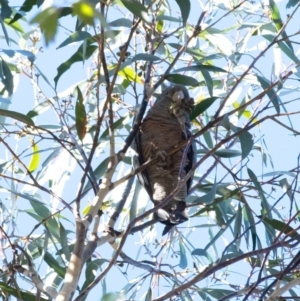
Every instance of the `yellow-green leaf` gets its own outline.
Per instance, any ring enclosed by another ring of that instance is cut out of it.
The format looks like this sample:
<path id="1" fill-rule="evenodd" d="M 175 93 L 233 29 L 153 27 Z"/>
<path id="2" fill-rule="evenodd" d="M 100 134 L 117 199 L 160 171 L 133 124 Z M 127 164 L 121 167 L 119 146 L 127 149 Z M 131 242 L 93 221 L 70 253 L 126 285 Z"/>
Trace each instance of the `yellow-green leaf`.
<path id="1" fill-rule="evenodd" d="M 140 84 L 143 84 L 142 80 L 137 76 L 135 72 L 130 66 L 126 67 L 122 70 L 118 72 L 118 76 L 119 75 L 124 78 L 131 82 L 134 81 Z"/>
<path id="2" fill-rule="evenodd" d="M 73 9 L 73 15 L 77 15 L 82 22 L 89 25 L 94 25 L 95 11 L 94 7 L 89 3 L 84 1 L 80 1 L 78 2 L 77 2 L 72 5 Z"/>
<path id="3" fill-rule="evenodd" d="M 37 144 L 31 139 L 32 149 L 32 154 L 28 169 L 31 172 L 35 171 L 38 167 L 40 162 L 40 157 L 39 148 Z"/>

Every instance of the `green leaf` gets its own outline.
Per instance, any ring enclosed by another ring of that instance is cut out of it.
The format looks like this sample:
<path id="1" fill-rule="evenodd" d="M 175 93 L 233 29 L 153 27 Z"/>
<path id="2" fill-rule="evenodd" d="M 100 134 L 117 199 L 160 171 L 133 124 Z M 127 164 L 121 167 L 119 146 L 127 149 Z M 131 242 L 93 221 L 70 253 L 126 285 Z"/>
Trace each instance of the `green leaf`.
<path id="1" fill-rule="evenodd" d="M 16 53 L 18 53 L 22 54 L 22 55 L 27 57 L 30 62 L 33 63 L 36 57 L 31 51 L 23 50 L 17 50 L 5 49 L 1 49 L 1 51 L 2 51 L 10 57 L 14 57 Z"/>
<path id="2" fill-rule="evenodd" d="M 64 227 L 60 222 L 59 225 L 59 230 L 60 230 L 59 234 L 60 242 L 62 247 L 63 253 L 66 258 L 67 262 L 68 260 L 69 262 L 71 255 L 70 249 L 68 243 L 67 232 Z"/>
<path id="3" fill-rule="evenodd" d="M 181 84 L 187 86 L 198 86 L 199 84 L 199 82 L 193 77 L 188 76 L 179 74 L 168 74 L 165 79 L 173 83 L 177 84 Z"/>
<path id="4" fill-rule="evenodd" d="M 123 18 L 119 18 L 121 19 L 118 19 L 114 21 L 108 23 L 109 26 L 112 27 L 126 27 L 131 28 L 132 26 L 132 21 L 128 20 L 130 19 Z"/>
<path id="5" fill-rule="evenodd" d="M 239 156 L 243 155 L 242 154 L 240 151 L 231 149 L 220 149 L 216 151 L 215 150 L 214 155 L 215 155 L 222 158 L 231 158 Z M 209 152 L 209 150 L 202 149 L 200 149 L 196 151 L 200 154 L 205 154 Z"/>
<path id="6" fill-rule="evenodd" d="M 299 235 L 297 231 L 293 228 L 287 224 L 279 220 L 275 219 L 270 219 L 266 217 L 262 220 L 267 223 L 276 230 L 277 230 L 284 233 L 288 236 L 292 238 L 299 239 Z"/>
<path id="7" fill-rule="evenodd" d="M 271 210 L 270 212 L 270 207 L 264 194 L 264 192 L 256 176 L 253 171 L 249 168 L 247 168 L 248 174 L 254 185 L 259 194 L 261 200 L 262 208 L 262 213 L 265 217 L 265 215 L 270 219 L 272 219 Z"/>
<path id="8" fill-rule="evenodd" d="M 10 6 L 8 4 L 8 0 L 2 0 L 0 1 L 1 7 L 1 17 L 3 20 L 10 17 L 12 12 L 12 10 Z"/>
<path id="9" fill-rule="evenodd" d="M 286 8 L 290 8 L 296 6 L 299 2 L 299 0 L 289 0 L 286 6 Z"/>
<path id="10" fill-rule="evenodd" d="M 108 158 L 106 158 L 100 163 L 94 171 L 94 175 L 96 179 L 97 180 L 98 180 L 103 176 L 107 169 L 108 164 L 110 159 Z M 87 183 L 85 186 L 83 191 L 85 192 L 89 190 L 91 188 L 91 184 L 92 183 L 88 182 Z"/>
<path id="11" fill-rule="evenodd" d="M 151 20 L 149 19 L 148 12 L 145 6 L 143 5 L 139 2 L 135 0 L 121 0 L 121 1 L 126 8 L 132 13 L 136 16 L 144 20 L 145 22 L 150 23 L 151 23 Z"/>
<path id="12" fill-rule="evenodd" d="M 136 55 L 132 58 L 132 62 L 143 60 L 144 61 L 156 61 L 161 59 L 158 56 L 145 53 L 140 53 Z"/>
<path id="13" fill-rule="evenodd" d="M 195 256 L 195 255 L 197 256 L 201 256 L 206 257 L 210 262 L 214 262 L 213 261 L 210 255 L 206 250 L 199 248 L 198 249 L 194 249 L 191 254 Z"/>
<path id="14" fill-rule="evenodd" d="M 180 9 L 182 17 L 184 27 L 185 25 L 186 27 L 186 23 L 190 13 L 191 3 L 190 5 L 190 0 L 175 0 L 177 3 Z"/>
<path id="15" fill-rule="evenodd" d="M 72 43 L 81 41 L 91 37 L 93 36 L 88 32 L 86 31 L 77 31 L 72 34 L 63 42 L 55 49 L 57 49 L 61 48 Z"/>
<path id="16" fill-rule="evenodd" d="M 35 301 L 36 299 L 36 294 L 32 294 L 27 292 L 21 291 L 18 289 L 10 286 L 3 282 L 0 282 L 0 286 L 1 290 L 6 293 L 15 297 L 16 297 L 17 301 L 18 299 L 19 301 L 21 296 L 22 300 L 29 301 Z M 47 301 L 49 300 L 41 297 L 40 296 L 40 300 L 43 301 Z"/>
<path id="17" fill-rule="evenodd" d="M 181 240 L 179 240 L 180 257 L 179 267 L 182 269 L 183 269 L 187 268 L 188 264 L 187 262 L 187 258 L 185 248 Z"/>
<path id="18" fill-rule="evenodd" d="M 281 102 L 280 98 L 278 97 L 274 89 L 272 88 L 268 90 L 267 94 L 269 98 L 273 104 L 275 109 L 278 114 L 280 113 L 280 105 L 279 105 Z M 261 76 L 257 75 L 256 76 L 261 85 L 264 90 L 269 88 L 271 84 L 270 83 L 267 79 Z"/>
<path id="19" fill-rule="evenodd" d="M 196 105 L 194 110 L 191 112 L 190 117 L 191 121 L 193 120 L 209 108 L 215 101 L 219 97 L 212 97 L 201 100 L 197 105 Z"/>
<path id="20" fill-rule="evenodd" d="M 6 110 L 0 109 L 0 115 L 3 116 L 9 117 L 22 122 L 28 125 L 34 125 L 34 123 L 31 118 L 27 116 L 17 112 Z"/>
<path id="21" fill-rule="evenodd" d="M 194 200 L 194 202 L 199 203 L 207 204 L 211 204 L 215 199 L 217 189 L 216 178 L 215 181 L 213 185 L 212 186 L 211 190 L 206 194 Z"/>
<path id="22" fill-rule="evenodd" d="M 123 295 L 116 293 L 107 293 L 109 294 L 105 294 L 102 298 L 101 301 L 123 301 L 125 300 L 123 296 Z"/>
<path id="23" fill-rule="evenodd" d="M 86 132 L 87 117 L 84 104 L 83 103 L 83 97 L 81 92 L 78 86 L 76 88 L 78 94 L 78 98 L 75 107 L 75 113 L 76 127 L 78 136 L 81 141 L 84 139 Z"/>
<path id="24" fill-rule="evenodd" d="M 209 73 L 208 71 L 202 70 L 201 72 L 205 81 L 208 91 L 211 97 L 213 97 L 213 82 L 212 78 Z"/>
<path id="25" fill-rule="evenodd" d="M 222 72 L 227 73 L 227 71 L 221 68 L 209 65 L 202 65 L 198 64 L 200 65 L 193 65 L 186 67 L 185 67 L 175 70 L 175 72 L 190 71 L 207 71 L 218 72 Z"/>
<path id="26" fill-rule="evenodd" d="M 22 5 L 19 11 L 20 12 L 30 12 L 34 5 L 37 5 L 37 0 L 25 0 Z M 16 13 L 14 17 L 10 22 L 10 24 L 11 24 L 23 17 L 23 13 Z"/>
<path id="27" fill-rule="evenodd" d="M 3 84 L 9 95 L 10 96 L 13 92 L 14 87 L 13 76 L 9 67 L 5 61 L 1 58 L 0 61 L 0 77 Z"/>
<path id="28" fill-rule="evenodd" d="M 152 301 L 153 299 L 152 290 L 151 286 L 150 286 L 145 297 L 145 301 Z"/>
<path id="29" fill-rule="evenodd" d="M 82 292 L 89 284 L 93 282 L 96 276 L 99 269 L 103 263 L 107 262 L 107 260 L 105 259 L 97 259 L 87 263 L 87 266 L 85 270 L 85 281 L 81 289 Z"/>
<path id="30" fill-rule="evenodd" d="M 241 142 L 242 155 L 242 159 L 245 159 L 251 151 L 253 147 L 254 144 L 252 134 L 251 135 L 248 131 L 244 131 L 239 134 L 240 144 Z"/>
<path id="31" fill-rule="evenodd" d="M 277 31 L 280 31 L 284 25 L 280 15 L 280 12 L 278 7 L 274 0 L 269 0 L 270 8 L 271 8 L 272 20 L 274 23 Z M 285 41 L 292 51 L 293 51 L 293 47 L 287 35 L 285 30 L 283 30 L 281 31 L 281 35 L 285 40 Z"/>
<path id="32" fill-rule="evenodd" d="M 289 47 L 283 41 L 279 41 L 281 42 L 278 42 L 278 45 L 283 52 L 292 60 L 297 64 L 299 64 L 300 62 L 299 58 L 295 55 L 293 50 Z M 272 35 L 263 35 L 264 38 L 270 42 L 273 42 L 274 38 L 274 36 Z"/>
<path id="33" fill-rule="evenodd" d="M 97 46 L 93 45 L 88 45 L 85 49 L 85 53 L 84 50 L 84 45 L 82 44 L 74 54 L 66 61 L 60 65 L 57 69 L 57 74 L 54 79 L 56 89 L 58 81 L 62 74 L 66 72 L 74 63 L 82 61 L 91 57 L 93 54 L 98 48 Z"/>
<path id="34" fill-rule="evenodd" d="M 54 36 L 55 36 L 57 30 L 59 13 L 59 9 L 56 8 L 51 6 L 47 8 L 34 17 L 30 23 L 37 23 L 39 24 L 45 40 L 46 45 L 48 45 L 50 41 L 54 40 Z"/>
<path id="35" fill-rule="evenodd" d="M 57 260 L 48 252 L 46 252 L 44 258 L 45 261 L 48 265 L 50 267 L 62 278 L 64 278 L 66 272 L 66 268 L 60 266 Z"/>
<path id="36" fill-rule="evenodd" d="M 113 123 L 113 127 L 114 131 L 116 129 L 118 129 L 124 126 L 123 123 L 123 121 L 128 117 L 124 116 L 126 117 L 122 117 L 115 122 Z M 109 133 L 109 131 L 107 128 L 102 134 L 100 138 L 103 139 L 107 137 Z"/>
<path id="37" fill-rule="evenodd" d="M 251 236 L 252 236 L 253 250 L 257 249 L 256 248 L 256 241 L 257 237 L 256 226 L 252 211 L 251 210 L 247 203 L 246 203 L 243 209 L 243 214 L 245 227 L 247 230 L 245 234 L 245 236 L 248 244 L 248 231 L 250 228 Z"/>

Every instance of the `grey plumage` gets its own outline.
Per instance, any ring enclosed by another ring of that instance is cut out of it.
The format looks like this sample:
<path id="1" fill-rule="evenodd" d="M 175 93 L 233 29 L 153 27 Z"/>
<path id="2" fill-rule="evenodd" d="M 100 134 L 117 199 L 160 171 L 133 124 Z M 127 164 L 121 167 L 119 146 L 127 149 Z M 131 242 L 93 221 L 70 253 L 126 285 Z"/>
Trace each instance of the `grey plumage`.
<path id="1" fill-rule="evenodd" d="M 187 152 L 187 155 L 183 158 L 184 152 L 184 148 L 169 157 L 165 158 L 167 152 L 173 149 L 183 141 L 191 137 L 189 114 L 194 107 L 194 100 L 190 97 L 187 89 L 181 85 L 173 85 L 165 90 L 157 100 L 153 106 L 148 112 L 141 125 L 133 142 L 132 147 L 135 151 L 133 159 L 133 164 L 135 168 L 141 165 L 145 162 L 158 156 L 160 159 L 158 164 L 151 166 L 142 172 L 138 174 L 138 179 L 149 195 L 151 200 L 155 205 L 164 200 L 176 187 L 179 180 L 185 177 L 195 162 L 195 144 L 193 141 Z M 179 192 L 167 205 L 160 209 L 155 213 L 155 217 L 162 223 L 166 225 L 163 235 L 169 231 L 173 226 L 188 220 L 185 201 L 192 181 L 192 176 L 182 187 Z M 179 175 L 180 168 L 182 174 Z"/>

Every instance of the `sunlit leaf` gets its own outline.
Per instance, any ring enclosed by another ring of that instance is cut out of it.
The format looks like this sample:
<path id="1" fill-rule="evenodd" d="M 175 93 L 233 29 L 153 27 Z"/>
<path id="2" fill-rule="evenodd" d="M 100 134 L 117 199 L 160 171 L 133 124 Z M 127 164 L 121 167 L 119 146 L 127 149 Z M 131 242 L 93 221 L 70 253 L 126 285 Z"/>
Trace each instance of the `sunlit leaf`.
<path id="1" fill-rule="evenodd" d="M 85 1 L 79 1 L 77 2 L 76 2 L 72 5 L 73 9 L 73 15 L 77 15 L 84 24 L 93 25 L 94 25 L 95 10 L 94 8 L 89 2 Z"/>
<path id="2" fill-rule="evenodd" d="M 119 75 L 124 78 L 131 82 L 134 81 L 138 83 L 143 84 L 141 80 L 137 75 L 134 70 L 130 67 L 125 67 L 124 69 L 118 72 L 118 76 Z"/>
<path id="3" fill-rule="evenodd" d="M 29 171 L 31 172 L 35 171 L 38 167 L 40 162 L 40 156 L 38 144 L 33 141 L 33 140 L 31 141 L 32 145 L 32 154 L 30 162 L 28 168 Z"/>

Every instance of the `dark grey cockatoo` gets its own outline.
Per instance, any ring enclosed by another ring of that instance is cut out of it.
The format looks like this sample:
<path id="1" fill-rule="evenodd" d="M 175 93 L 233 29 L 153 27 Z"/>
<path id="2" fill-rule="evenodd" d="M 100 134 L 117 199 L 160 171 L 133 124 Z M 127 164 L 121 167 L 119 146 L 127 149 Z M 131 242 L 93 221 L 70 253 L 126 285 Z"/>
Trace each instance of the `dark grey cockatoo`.
<path id="1" fill-rule="evenodd" d="M 194 107 L 194 100 L 190 97 L 187 89 L 181 85 L 173 85 L 165 90 L 156 101 L 152 108 L 150 108 L 140 127 L 132 144 L 132 147 L 135 152 L 133 159 L 134 169 L 156 156 L 160 159 L 158 164 L 153 165 L 145 170 L 138 174 L 139 181 L 146 190 L 155 206 L 164 200 L 176 187 L 180 179 L 183 179 L 190 170 L 195 162 L 195 143 L 192 142 L 185 156 L 184 153 L 184 148 L 169 157 L 166 158 L 166 153 L 176 147 L 183 141 L 191 137 L 189 114 Z M 155 214 L 155 218 L 166 226 L 163 232 L 164 236 L 173 226 L 184 222 L 188 220 L 188 215 L 186 209 L 186 199 L 192 180 L 192 176 L 181 188 L 178 194 L 165 206 L 159 209 Z"/>

